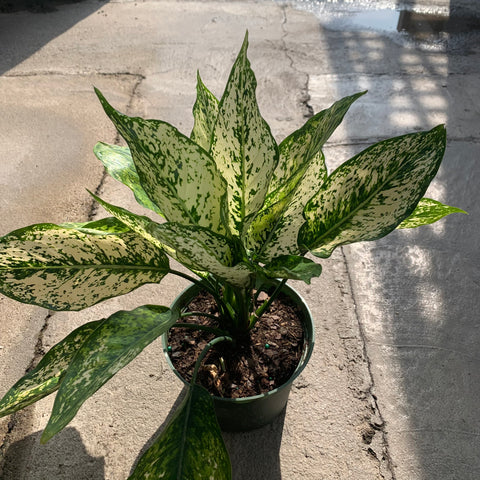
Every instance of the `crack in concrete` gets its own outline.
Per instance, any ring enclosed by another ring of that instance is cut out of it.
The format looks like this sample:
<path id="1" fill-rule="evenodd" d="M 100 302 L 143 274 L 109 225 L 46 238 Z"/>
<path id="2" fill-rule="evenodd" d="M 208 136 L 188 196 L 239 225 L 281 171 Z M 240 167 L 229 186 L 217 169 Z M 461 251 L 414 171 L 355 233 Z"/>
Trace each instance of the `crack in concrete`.
<path id="1" fill-rule="evenodd" d="M 370 446 L 367 451 L 378 463 L 378 467 L 380 476 L 385 479 L 396 480 L 392 459 L 389 452 L 388 442 L 386 436 L 385 428 L 386 424 L 379 407 L 376 395 L 374 394 L 375 384 L 370 360 L 368 356 L 366 341 L 366 335 L 362 324 L 361 324 L 357 309 L 357 303 L 352 278 L 344 249 L 340 247 L 341 252 L 346 270 L 352 299 L 354 307 L 354 313 L 358 326 L 363 352 L 363 356 L 365 360 L 369 377 L 369 388 L 365 393 L 369 398 L 373 414 L 379 418 L 381 422 L 370 422 L 373 432 L 369 442 L 364 442 L 370 445 L 377 431 L 381 434 L 381 440 L 380 444 L 382 449 L 382 456 L 379 458 L 378 454 Z M 385 477 L 384 470 L 390 477 Z"/>
<path id="2" fill-rule="evenodd" d="M 89 72 L 88 71 L 78 72 L 68 72 L 57 70 L 42 70 L 36 71 L 17 72 L 1 74 L 3 78 L 18 78 L 27 77 L 50 76 L 73 77 L 82 77 L 95 76 L 111 78 L 129 77 L 140 78 L 143 80 L 145 78 L 142 74 L 138 73 L 126 72 L 100 72 L 93 70 Z"/>
<path id="3" fill-rule="evenodd" d="M 42 326 L 38 332 L 37 339 L 34 349 L 33 355 L 31 360 L 25 371 L 26 374 L 33 370 L 46 353 L 44 348 L 43 341 L 44 335 L 49 325 L 49 321 L 55 313 L 50 310 L 45 317 Z M 10 415 L 10 419 L 7 425 L 7 430 L 0 444 L 0 475 L 2 475 L 6 457 L 6 453 L 12 442 L 12 438 L 15 428 L 19 425 L 20 421 L 17 412 Z"/>
<path id="4" fill-rule="evenodd" d="M 311 118 L 314 114 L 313 108 L 310 104 L 311 97 L 309 93 L 309 88 L 310 78 L 309 74 L 298 69 L 296 66 L 293 58 L 290 54 L 285 39 L 288 35 L 288 33 L 285 29 L 285 25 L 287 24 L 287 5 L 282 5 L 281 9 L 283 17 L 281 25 L 282 30 L 283 34 L 281 38 L 282 45 L 282 49 L 284 53 L 290 64 L 290 68 L 299 74 L 305 76 L 304 86 L 301 91 L 300 104 L 304 119 L 305 118 Z"/>
<path id="5" fill-rule="evenodd" d="M 347 273 L 349 284 L 349 290 L 354 306 L 355 316 L 359 329 L 361 346 L 364 359 L 367 367 L 369 382 L 369 389 L 358 396 L 365 402 L 367 407 L 372 413 L 371 417 L 362 437 L 363 441 L 368 447 L 366 452 L 374 458 L 378 465 L 378 472 L 380 477 L 386 480 L 396 480 L 392 460 L 389 454 L 387 441 L 385 431 L 385 422 L 381 414 L 374 391 L 374 381 L 370 363 L 366 348 L 366 341 L 364 332 L 358 316 L 352 280 L 348 267 L 347 260 L 343 249 L 341 249 L 345 267 Z M 281 39 L 284 53 L 290 64 L 290 68 L 299 74 L 305 76 L 305 80 L 300 99 L 300 104 L 304 118 L 311 118 L 314 114 L 313 108 L 310 104 L 311 96 L 309 92 L 310 77 L 308 73 L 299 70 L 296 66 L 293 58 L 290 54 L 285 40 L 288 34 L 285 28 L 287 21 L 287 5 L 283 5 L 281 9 L 283 14 L 282 27 L 283 34 Z M 373 448 L 372 442 L 378 431 L 381 435 L 380 443 L 381 453 L 381 457 Z M 352 145 L 357 145 L 363 143 L 354 140 Z M 380 420 L 375 421 L 375 417 Z M 349 338 L 347 335 L 344 340 Z"/>
<path id="6" fill-rule="evenodd" d="M 46 331 L 49 325 L 49 321 L 55 312 L 49 311 L 44 319 L 43 324 L 38 333 L 32 358 L 24 373 L 26 374 L 33 370 L 46 353 L 43 340 Z M 20 424 L 20 419 L 17 413 L 10 415 L 10 419 L 7 425 L 7 430 L 0 443 L 0 478 L 3 473 L 6 457 L 6 453 L 10 447 L 15 430 Z M 133 85 L 132 92 L 126 107 L 126 113 L 128 114 L 132 107 L 133 102 L 137 93 L 138 89 L 145 77 L 139 74 L 133 74 L 126 72 L 121 72 L 113 74 L 107 73 L 97 73 L 95 75 L 113 77 L 117 78 L 123 76 L 132 76 L 136 78 L 135 84 Z M 93 220 L 96 215 L 98 207 L 94 199 L 92 201 L 88 216 L 88 220 Z M 94 192 L 98 195 L 101 191 L 107 174 L 105 170 Z M 29 76 L 33 76 L 44 75 L 37 73 L 32 74 L 25 74 L 3 75 L 12 77 Z M 114 140 L 115 145 L 120 143 L 120 135 L 117 133 Z M 66 75 L 63 73 L 58 73 L 58 75 Z"/>

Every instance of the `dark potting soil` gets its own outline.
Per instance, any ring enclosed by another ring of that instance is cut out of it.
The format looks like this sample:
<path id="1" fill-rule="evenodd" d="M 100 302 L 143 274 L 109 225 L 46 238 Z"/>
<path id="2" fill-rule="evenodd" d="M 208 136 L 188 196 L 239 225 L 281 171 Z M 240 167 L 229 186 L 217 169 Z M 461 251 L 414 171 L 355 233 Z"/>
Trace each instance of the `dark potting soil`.
<path id="1" fill-rule="evenodd" d="M 208 353 L 203 362 L 197 378 L 198 382 L 212 394 L 219 397 L 237 398 L 262 394 L 281 386 L 292 376 L 302 356 L 304 341 L 301 313 L 295 305 L 285 296 L 279 296 L 247 335 L 235 345 L 229 342 L 222 342 L 213 347 Z M 169 334 L 170 357 L 174 366 L 187 382 L 191 379 L 196 360 L 207 343 L 214 338 L 214 334 L 201 330 L 188 328 L 172 327 Z M 200 293 L 188 306 L 187 311 L 218 313 L 215 302 L 209 293 Z M 182 322 L 194 323 L 218 327 L 216 321 L 208 317 L 192 316 L 186 318 L 182 318 Z M 258 306 L 267 298 L 266 294 L 260 293 Z"/>

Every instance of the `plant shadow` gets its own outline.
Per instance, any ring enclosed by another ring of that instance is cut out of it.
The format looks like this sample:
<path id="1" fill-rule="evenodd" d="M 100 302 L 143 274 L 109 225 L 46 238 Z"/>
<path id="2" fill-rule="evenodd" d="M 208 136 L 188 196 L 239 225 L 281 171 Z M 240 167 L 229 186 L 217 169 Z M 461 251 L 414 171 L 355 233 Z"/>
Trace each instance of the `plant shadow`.
<path id="1" fill-rule="evenodd" d="M 242 480 L 246 478 L 250 480 L 263 480 L 267 478 L 271 480 L 281 480 L 280 451 L 285 415 L 285 408 L 272 424 L 249 432 L 221 432 L 232 463 L 232 480 Z M 129 474 L 132 474 L 139 460 L 167 426 L 186 395 L 187 391 L 186 386 L 180 393 L 165 420 L 140 451 Z"/>
<path id="2" fill-rule="evenodd" d="M 35 446 L 40 442 L 41 431 L 32 434 L 10 445 L 5 452 L 3 468 L 0 472 L 1 480 L 15 480 L 26 478 L 30 480 L 45 480 L 46 478 L 58 480 L 105 480 L 105 463 L 104 458 L 91 456 L 86 449 L 79 432 L 75 428 L 69 427 L 64 429 L 61 436 L 52 438 L 47 444 L 42 447 L 42 455 L 32 455 Z"/>

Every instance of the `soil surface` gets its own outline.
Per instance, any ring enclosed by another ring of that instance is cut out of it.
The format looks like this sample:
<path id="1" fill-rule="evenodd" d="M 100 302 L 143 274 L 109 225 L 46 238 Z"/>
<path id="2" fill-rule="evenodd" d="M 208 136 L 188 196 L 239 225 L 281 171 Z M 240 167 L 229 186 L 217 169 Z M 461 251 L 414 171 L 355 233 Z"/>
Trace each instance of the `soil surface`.
<path id="1" fill-rule="evenodd" d="M 279 296 L 250 332 L 235 344 L 228 342 L 222 342 L 213 347 L 208 353 L 198 374 L 198 382 L 212 394 L 219 397 L 237 398 L 262 394 L 279 387 L 289 379 L 298 365 L 304 349 L 304 337 L 300 310 L 285 296 Z M 189 328 L 173 327 L 169 333 L 169 345 L 170 357 L 174 366 L 187 381 L 191 379 L 196 360 L 205 345 L 216 336 L 206 331 Z M 215 302 L 209 293 L 200 293 L 188 306 L 186 311 L 207 312 L 217 315 L 218 311 Z M 199 316 L 183 317 L 182 322 L 193 323 L 218 327 L 218 323 L 212 318 Z M 258 300 L 258 306 L 268 297 L 262 292 Z"/>

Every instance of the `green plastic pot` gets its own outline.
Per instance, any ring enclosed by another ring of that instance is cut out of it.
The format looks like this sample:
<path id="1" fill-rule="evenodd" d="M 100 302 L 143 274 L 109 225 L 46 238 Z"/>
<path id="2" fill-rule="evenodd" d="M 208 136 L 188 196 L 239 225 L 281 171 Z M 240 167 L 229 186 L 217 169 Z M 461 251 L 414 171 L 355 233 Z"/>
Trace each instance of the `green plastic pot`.
<path id="1" fill-rule="evenodd" d="M 293 382 L 303 370 L 311 357 L 314 345 L 314 326 L 310 310 L 301 296 L 290 286 L 285 285 L 282 291 L 287 296 L 300 308 L 304 329 L 304 347 L 301 359 L 295 371 L 288 381 L 279 387 L 265 394 L 233 399 L 213 396 L 215 411 L 222 431 L 247 431 L 259 428 L 270 423 L 283 411 L 286 406 L 291 388 Z M 183 291 L 172 303 L 171 308 L 184 309 L 195 297 L 201 289 L 196 285 L 192 285 Z M 168 350 L 168 332 L 162 336 L 163 350 L 168 363 L 173 372 L 188 386 L 188 383 L 173 366 Z"/>

